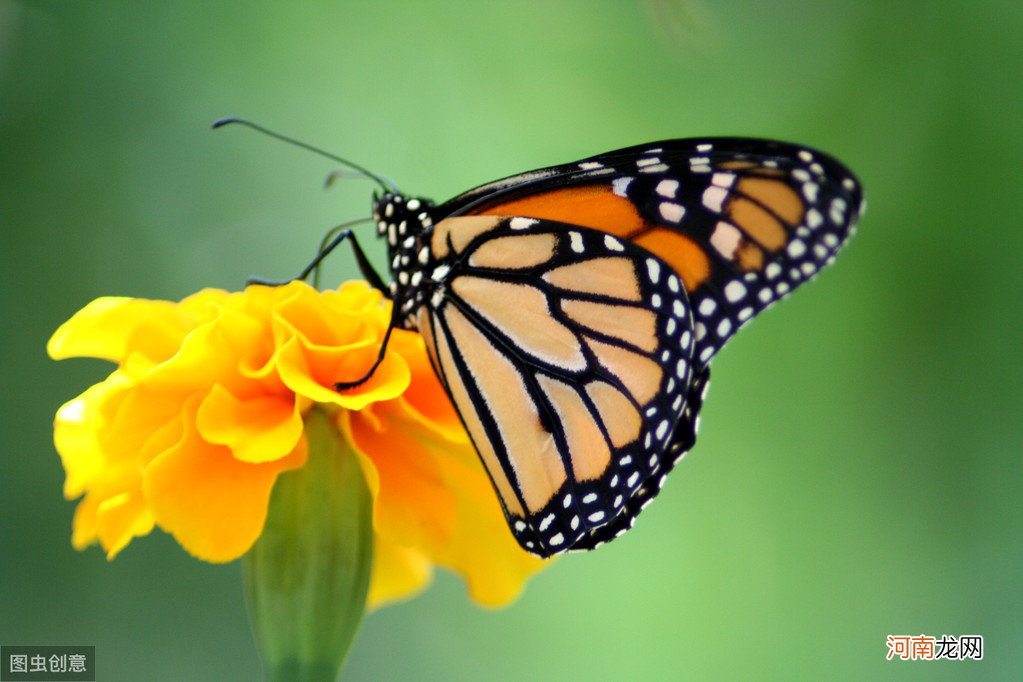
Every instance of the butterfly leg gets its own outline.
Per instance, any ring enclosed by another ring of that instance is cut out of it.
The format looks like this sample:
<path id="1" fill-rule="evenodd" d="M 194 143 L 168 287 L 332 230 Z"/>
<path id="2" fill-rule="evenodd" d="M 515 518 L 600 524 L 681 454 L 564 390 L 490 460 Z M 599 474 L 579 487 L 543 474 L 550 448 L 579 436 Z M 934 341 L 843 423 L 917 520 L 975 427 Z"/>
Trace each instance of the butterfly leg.
<path id="1" fill-rule="evenodd" d="M 398 317 L 401 306 L 401 298 L 394 301 L 392 312 L 392 317 L 382 340 L 378 356 L 368 371 L 359 379 L 354 381 L 340 382 L 335 382 L 335 388 L 338 392 L 357 387 L 364 383 L 370 379 L 384 359 L 388 343 L 392 332 L 398 325 Z"/>
<path id="2" fill-rule="evenodd" d="M 247 284 L 257 284 L 269 286 L 280 286 L 294 280 L 305 280 L 334 249 L 347 239 L 350 243 L 360 271 L 372 287 L 384 293 L 387 298 L 391 296 L 390 291 L 379 275 L 373 268 L 351 229 L 344 229 L 337 233 L 331 241 L 321 247 L 315 258 L 307 265 L 297 277 L 286 280 L 273 280 L 257 277 L 251 277 L 247 279 Z"/>

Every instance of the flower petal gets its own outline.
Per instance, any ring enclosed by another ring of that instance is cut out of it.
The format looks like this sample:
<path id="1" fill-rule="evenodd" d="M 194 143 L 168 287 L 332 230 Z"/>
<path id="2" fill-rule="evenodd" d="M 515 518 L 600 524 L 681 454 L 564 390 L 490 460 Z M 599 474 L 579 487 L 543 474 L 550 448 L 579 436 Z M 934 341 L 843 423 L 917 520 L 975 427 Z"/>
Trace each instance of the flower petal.
<path id="1" fill-rule="evenodd" d="M 368 380 L 356 387 L 342 392 L 336 391 L 335 382 L 355 380 L 363 376 L 372 366 L 379 351 L 379 344 L 352 349 L 305 349 L 298 338 L 292 338 L 280 350 L 278 356 L 278 371 L 283 382 L 291 390 L 316 402 L 335 405 L 350 410 L 358 410 L 374 402 L 390 400 L 400 395 L 409 386 L 410 374 L 407 364 L 400 356 L 389 352 Z"/>
<path id="2" fill-rule="evenodd" d="M 479 461 L 473 466 L 463 466 L 453 457 L 444 471 L 450 484 L 457 493 L 459 522 L 450 543 L 440 548 L 432 556 L 435 562 L 461 574 L 466 581 L 470 596 L 481 605 L 496 608 L 506 605 L 518 597 L 529 577 L 549 564 L 553 560 L 544 560 L 524 551 L 515 540 L 510 531 L 489 478 Z"/>
<path id="3" fill-rule="evenodd" d="M 97 510 L 97 520 L 99 539 L 107 554 L 108 560 L 112 560 L 134 537 L 143 536 L 152 531 L 154 520 L 139 489 L 124 493 L 109 498 L 100 503 Z"/>
<path id="4" fill-rule="evenodd" d="M 374 539 L 373 562 L 369 593 L 367 599 L 367 608 L 373 609 L 415 596 L 427 587 L 432 579 L 432 563 L 423 552 L 390 542 L 378 536 Z"/>
<path id="5" fill-rule="evenodd" d="M 491 483 L 468 439 L 460 445 L 440 438 L 435 431 L 421 425 L 419 416 L 399 399 L 356 413 L 349 413 L 344 430 L 349 432 L 358 452 L 364 453 L 373 470 L 367 477 L 376 500 L 375 529 L 381 540 L 421 551 L 433 561 L 464 575 L 470 594 L 477 602 L 489 606 L 502 606 L 517 597 L 529 576 L 546 563 L 522 550 L 511 535 Z M 370 411 L 376 416 L 371 422 L 366 416 Z"/>
<path id="6" fill-rule="evenodd" d="M 120 388 L 113 377 L 106 381 L 92 386 L 79 396 L 63 405 L 58 409 L 54 422 L 54 444 L 61 458 L 66 474 L 64 493 L 65 499 L 73 499 L 83 494 L 92 483 L 103 475 L 105 457 L 99 442 L 99 432 L 105 424 L 99 408 L 108 397 Z"/>
<path id="7" fill-rule="evenodd" d="M 428 547 L 446 544 L 451 536 L 457 521 L 455 492 L 448 487 L 441 469 L 437 450 L 425 446 L 413 424 L 395 416 L 400 415 L 401 405 L 383 404 L 356 413 L 342 412 L 348 423 L 341 426 L 359 452 L 365 457 L 364 466 L 370 468 L 367 478 L 375 498 L 374 526 L 378 534 L 393 542 L 414 547 Z M 370 412 L 377 418 L 369 420 Z"/>
<path id="8" fill-rule="evenodd" d="M 412 377 L 408 388 L 401 397 L 418 417 L 417 421 L 422 425 L 436 431 L 446 439 L 458 442 L 467 442 L 468 437 L 459 417 L 431 365 L 427 355 L 423 338 L 418 334 L 401 330 L 395 330 L 392 335 L 389 349 L 401 356 L 409 367 Z"/>
<path id="9" fill-rule="evenodd" d="M 266 462 L 282 458 L 292 451 L 302 436 L 303 424 L 301 415 L 293 397 L 269 396 L 240 400 L 217 383 L 199 406 L 196 421 L 198 432 L 209 443 L 228 446 L 237 460 L 253 463 Z"/>
<path id="10" fill-rule="evenodd" d="M 72 357 L 96 357 L 121 363 L 130 353 L 138 353 L 158 361 L 173 354 L 184 335 L 195 324 L 190 316 L 182 313 L 176 304 L 170 302 L 116 297 L 104 297 L 92 301 L 58 328 L 47 343 L 47 352 L 54 360 Z"/>
<path id="11" fill-rule="evenodd" d="M 305 439 L 301 440 L 293 452 L 283 459 L 261 464 L 241 462 L 234 458 L 228 448 L 203 441 L 196 429 L 193 416 L 196 408 L 192 405 L 184 410 L 184 434 L 180 442 L 152 460 L 143 472 L 143 491 L 158 525 L 172 534 L 184 548 L 198 558 L 213 562 L 226 562 L 237 558 L 251 547 L 263 528 L 271 490 L 279 472 L 303 465 L 306 456 Z"/>

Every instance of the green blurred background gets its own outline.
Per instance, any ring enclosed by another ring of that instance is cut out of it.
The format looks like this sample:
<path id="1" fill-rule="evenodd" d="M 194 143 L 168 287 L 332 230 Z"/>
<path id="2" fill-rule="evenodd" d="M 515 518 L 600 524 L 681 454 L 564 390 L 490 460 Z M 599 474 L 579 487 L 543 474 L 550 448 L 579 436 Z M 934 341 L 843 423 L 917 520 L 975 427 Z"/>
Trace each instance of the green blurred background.
<path id="1" fill-rule="evenodd" d="M 743 333 L 719 358 L 698 444 L 632 533 L 592 554 L 568 556 L 534 579 L 519 602 L 497 613 L 477 608 L 454 576 L 441 573 L 424 597 L 370 615 L 345 668 L 349 679 L 867 679 L 879 677 L 1019 679 L 1023 658 L 1021 371 L 1021 224 L 1023 6 L 1015 2 L 681 2 L 668 0 L 536 2 L 18 2 L 1 0 L 0 5 L 0 270 L 3 453 L 0 459 L 0 644 L 96 644 L 102 680 L 253 680 L 261 670 L 244 613 L 239 565 L 202 565 L 159 531 L 134 543 L 110 564 L 96 548 L 79 554 L 68 545 L 73 505 L 60 497 L 63 475 L 49 432 L 54 410 L 110 369 L 99 361 L 50 362 L 43 345 L 57 325 L 95 296 L 112 294 L 177 299 L 205 286 L 239 288 L 247 275 L 289 276 L 306 263 L 327 227 L 367 213 L 370 184 L 352 179 L 322 190 L 330 162 L 240 129 L 210 132 L 210 121 L 239 114 L 349 157 L 437 200 L 506 174 L 659 138 L 725 134 L 777 137 L 817 146 L 843 159 L 865 183 L 870 208 L 859 234 L 833 269 Z M 885 662 L 886 634 L 983 634 L 983 662 Z M 331 283 L 355 274 L 350 257 L 336 257 L 325 274 Z"/>

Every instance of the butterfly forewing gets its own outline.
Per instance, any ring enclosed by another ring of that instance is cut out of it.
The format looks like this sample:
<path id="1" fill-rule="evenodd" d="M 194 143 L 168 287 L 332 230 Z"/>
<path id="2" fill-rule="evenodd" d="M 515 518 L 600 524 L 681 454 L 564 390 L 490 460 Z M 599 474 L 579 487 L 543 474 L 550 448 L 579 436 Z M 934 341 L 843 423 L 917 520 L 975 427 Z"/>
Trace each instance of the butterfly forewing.
<path id="1" fill-rule="evenodd" d="M 863 203 L 859 184 L 841 164 L 821 152 L 790 144 L 724 137 L 719 139 L 669 141 L 625 149 L 559 167 L 524 174 L 468 192 L 448 204 L 457 212 L 490 215 L 519 215 L 563 221 L 598 229 L 643 247 L 665 260 L 681 279 L 693 305 L 697 340 L 696 361 L 703 367 L 735 332 L 762 310 L 810 279 L 832 259 L 855 227 Z"/>
<path id="2" fill-rule="evenodd" d="M 632 496 L 669 467 L 672 437 L 686 407 L 694 342 L 691 313 L 685 292 L 666 264 L 636 246 L 589 228 L 529 218 L 454 217 L 439 223 L 434 233 L 433 251 L 442 275 L 428 304 L 419 309 L 417 322 L 433 351 L 433 361 L 498 491 L 515 535 L 526 549 L 544 556 L 568 549 L 589 533 L 639 509 L 627 504 Z"/>

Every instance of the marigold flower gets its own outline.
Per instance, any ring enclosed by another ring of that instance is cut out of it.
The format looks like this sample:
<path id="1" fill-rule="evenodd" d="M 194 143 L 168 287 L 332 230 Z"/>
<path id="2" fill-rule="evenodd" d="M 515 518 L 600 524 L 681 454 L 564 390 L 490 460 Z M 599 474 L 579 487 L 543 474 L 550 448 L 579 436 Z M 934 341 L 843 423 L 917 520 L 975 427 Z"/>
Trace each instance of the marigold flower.
<path id="1" fill-rule="evenodd" d="M 271 492 L 280 474 L 305 465 L 308 449 L 305 420 L 312 409 L 328 412 L 336 436 L 349 442 L 357 454 L 373 500 L 373 564 L 368 596 L 371 605 L 406 597 L 425 587 L 435 564 L 463 574 L 473 599 L 495 607 L 512 600 L 542 562 L 522 551 L 508 532 L 490 482 L 427 359 L 422 339 L 412 332 L 394 330 L 383 361 L 367 382 L 339 394 L 333 384 L 362 378 L 375 361 L 390 315 L 390 303 L 363 282 L 348 282 L 335 291 L 318 292 L 300 281 L 277 287 L 251 286 L 239 294 L 207 289 L 178 302 L 103 297 L 87 305 L 56 331 L 47 347 L 52 359 L 89 355 L 118 363 L 112 374 L 60 408 L 55 419 L 55 442 L 66 472 L 65 497 L 80 499 L 73 519 L 72 543 L 79 550 L 98 541 L 111 560 L 135 537 L 148 534 L 155 525 L 173 535 L 188 552 L 206 561 L 225 562 L 239 558 L 253 546 L 264 528 Z"/>

